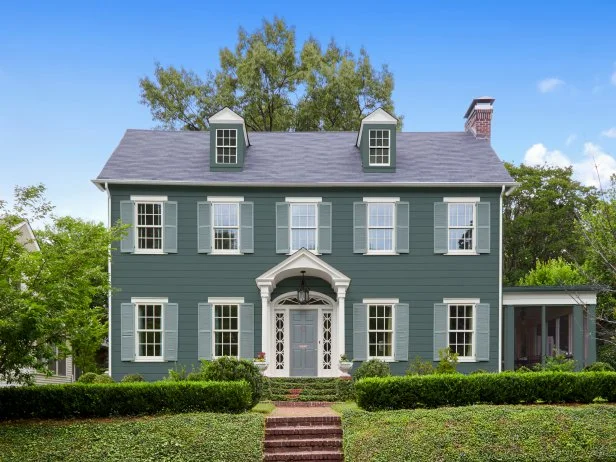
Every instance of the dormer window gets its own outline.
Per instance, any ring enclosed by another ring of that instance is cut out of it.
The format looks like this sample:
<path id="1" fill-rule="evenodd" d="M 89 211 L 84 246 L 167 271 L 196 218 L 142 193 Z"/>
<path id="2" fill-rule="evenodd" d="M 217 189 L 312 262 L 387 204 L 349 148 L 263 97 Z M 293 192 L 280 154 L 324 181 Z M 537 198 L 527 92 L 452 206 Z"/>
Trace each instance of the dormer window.
<path id="1" fill-rule="evenodd" d="M 369 166 L 390 166 L 390 132 L 389 128 L 384 130 L 369 130 Z"/>
<path id="2" fill-rule="evenodd" d="M 237 164 L 237 129 L 216 129 L 216 164 Z"/>

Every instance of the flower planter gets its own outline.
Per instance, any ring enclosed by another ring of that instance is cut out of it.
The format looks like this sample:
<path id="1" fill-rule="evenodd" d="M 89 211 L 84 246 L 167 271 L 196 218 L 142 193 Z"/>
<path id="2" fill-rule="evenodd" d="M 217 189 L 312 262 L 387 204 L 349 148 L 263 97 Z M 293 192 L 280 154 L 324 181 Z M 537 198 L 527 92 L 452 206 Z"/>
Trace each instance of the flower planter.
<path id="1" fill-rule="evenodd" d="M 340 361 L 339 366 L 340 371 L 343 373 L 343 376 L 349 376 L 349 372 L 353 366 L 353 362 L 351 361 Z"/>
<path id="2" fill-rule="evenodd" d="M 254 361 L 253 363 L 259 370 L 262 374 L 268 367 L 268 362 L 262 361 Z"/>

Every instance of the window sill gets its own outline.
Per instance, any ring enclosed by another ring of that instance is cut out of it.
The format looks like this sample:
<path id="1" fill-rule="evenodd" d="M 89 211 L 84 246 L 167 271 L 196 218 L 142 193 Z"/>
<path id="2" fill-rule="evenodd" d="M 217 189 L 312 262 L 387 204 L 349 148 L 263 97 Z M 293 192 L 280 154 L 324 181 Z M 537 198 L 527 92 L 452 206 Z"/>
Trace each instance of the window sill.
<path id="1" fill-rule="evenodd" d="M 463 251 L 459 252 L 451 251 L 446 253 L 443 255 L 450 256 L 468 255 L 473 256 L 480 255 L 480 254 L 474 251 Z"/>
<path id="2" fill-rule="evenodd" d="M 214 251 L 210 252 L 210 255 L 243 255 L 241 252 L 237 251 Z"/>
<path id="3" fill-rule="evenodd" d="M 133 254 L 138 255 L 163 255 L 167 254 L 166 252 L 162 251 L 157 251 L 141 250 L 137 250 L 133 252 Z"/>
<path id="4" fill-rule="evenodd" d="M 375 255 L 377 256 L 381 256 L 385 255 L 386 256 L 399 255 L 399 253 L 394 251 L 388 251 L 384 252 L 367 252 L 362 255 L 367 255 L 371 256 Z"/>
<path id="5" fill-rule="evenodd" d="M 475 363 L 480 362 L 475 358 L 458 358 L 458 362 L 461 363 Z"/>
<path id="6" fill-rule="evenodd" d="M 368 357 L 367 361 L 372 360 L 378 360 L 382 362 L 389 363 L 391 363 L 398 362 L 398 361 L 390 357 L 386 358 L 382 357 Z"/>
<path id="7" fill-rule="evenodd" d="M 167 361 L 163 358 L 135 358 L 133 362 L 149 362 L 153 363 L 160 362 L 165 362 Z"/>

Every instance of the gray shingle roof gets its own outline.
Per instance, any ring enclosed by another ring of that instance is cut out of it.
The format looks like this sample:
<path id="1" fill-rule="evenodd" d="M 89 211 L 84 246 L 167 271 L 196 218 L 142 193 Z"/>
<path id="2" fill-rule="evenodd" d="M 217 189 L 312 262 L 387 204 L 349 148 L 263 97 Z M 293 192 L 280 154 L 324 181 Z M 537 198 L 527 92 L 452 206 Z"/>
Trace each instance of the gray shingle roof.
<path id="1" fill-rule="evenodd" d="M 510 184 L 514 182 L 489 143 L 464 132 L 402 132 L 397 134 L 397 164 L 395 173 L 363 173 L 359 151 L 355 144 L 357 134 L 353 132 L 251 132 L 243 172 L 211 172 L 209 168 L 209 132 L 128 130 L 94 182 L 148 182 L 200 184 L 232 183 L 245 184 L 365 184 L 412 183 Z"/>

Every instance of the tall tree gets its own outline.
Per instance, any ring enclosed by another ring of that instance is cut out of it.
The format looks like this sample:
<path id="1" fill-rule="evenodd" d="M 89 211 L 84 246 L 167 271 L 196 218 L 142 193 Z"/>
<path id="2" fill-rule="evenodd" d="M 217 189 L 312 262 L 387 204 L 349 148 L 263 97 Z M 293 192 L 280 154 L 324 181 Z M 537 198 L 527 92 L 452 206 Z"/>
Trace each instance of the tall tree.
<path id="1" fill-rule="evenodd" d="M 203 79 L 193 72 L 181 68 L 156 66 L 153 78 L 146 77 L 140 80 L 141 102 L 150 108 L 154 120 L 159 122 L 164 129 L 207 130 L 207 116 L 226 106 L 242 115 L 249 131 L 321 130 L 356 130 L 362 117 L 378 107 L 394 113 L 391 96 L 393 89 L 393 77 L 385 65 L 380 71 L 375 70 L 366 51 L 362 49 L 357 59 L 349 50 L 342 50 L 332 41 L 324 52 L 316 40 L 308 39 L 298 52 L 295 30 L 278 17 L 271 21 L 264 20 L 260 29 L 250 33 L 240 27 L 237 44 L 233 49 L 224 48 L 219 51 L 220 69 L 206 72 Z"/>
<path id="2" fill-rule="evenodd" d="M 72 354 L 77 365 L 86 370 L 93 366 L 95 352 L 106 334 L 105 308 L 92 303 L 97 299 L 102 301 L 110 288 L 106 268 L 109 245 L 121 237 L 122 229 L 117 226 L 108 231 L 105 226 L 68 217 L 58 218 L 50 215 L 51 207 L 43 198 L 44 187 L 17 188 L 15 206 L 10 210 L 5 202 L 0 204 L 0 314 L 0 380 L 27 384 L 32 378 L 32 370 L 46 372 L 49 361 Z M 26 218 L 47 219 L 46 228 L 36 233 L 40 251 L 28 251 L 15 227 Z"/>
<path id="3" fill-rule="evenodd" d="M 504 198 L 503 224 L 504 242 L 504 282 L 513 286 L 517 281 L 533 269 L 537 260 L 544 262 L 562 257 L 571 262 L 582 264 L 585 258 L 586 246 L 577 230 L 577 216 L 595 205 L 597 201 L 597 191 L 593 188 L 587 187 L 572 179 L 572 167 L 562 168 L 546 166 L 533 167 L 524 165 L 505 164 L 509 172 L 520 185 L 512 194 Z"/>

